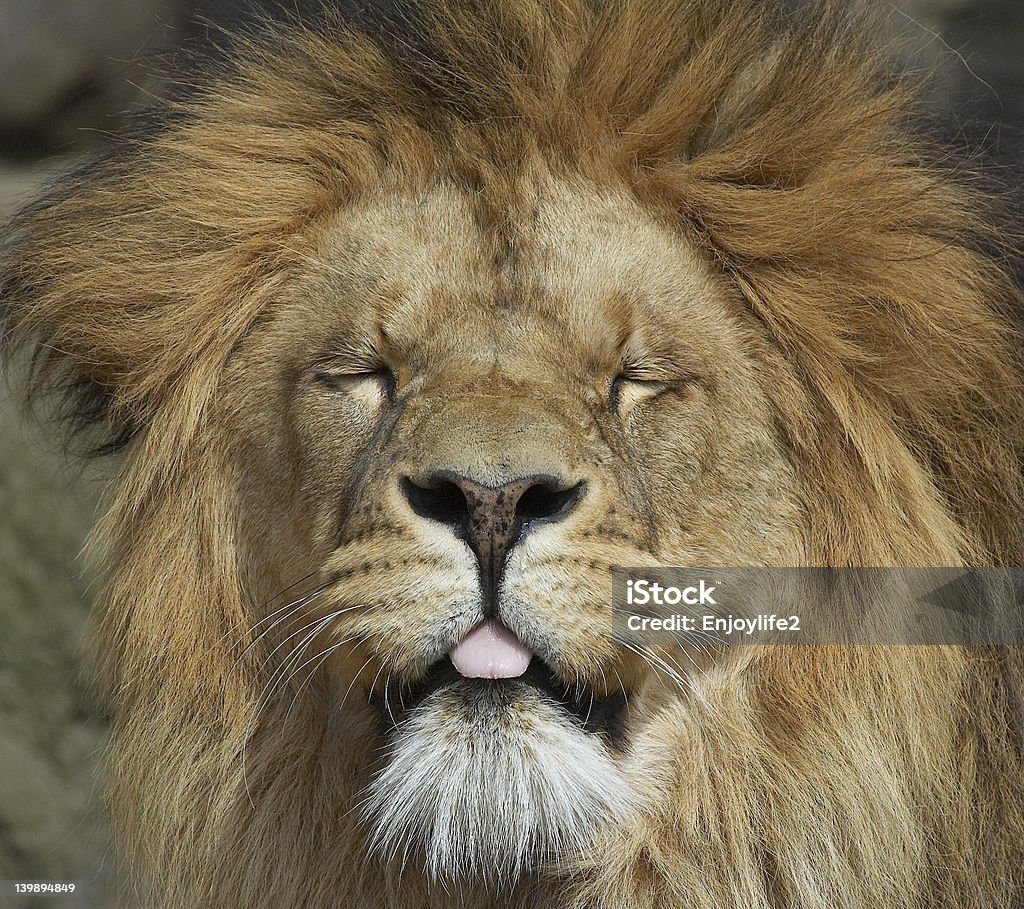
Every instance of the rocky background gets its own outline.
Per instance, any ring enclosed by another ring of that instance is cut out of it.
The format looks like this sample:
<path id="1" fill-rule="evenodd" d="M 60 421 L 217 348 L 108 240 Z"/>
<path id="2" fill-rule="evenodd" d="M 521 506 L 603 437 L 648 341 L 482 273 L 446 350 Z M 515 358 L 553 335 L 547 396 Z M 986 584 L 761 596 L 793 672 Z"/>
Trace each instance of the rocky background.
<path id="1" fill-rule="evenodd" d="M 67 465 L 51 438 L 31 428 L 6 394 L 0 392 L 0 879 L 76 879 L 84 884 L 75 898 L 0 898 L 0 907 L 112 906 L 110 858 L 97 792 L 97 759 L 104 740 L 104 723 L 83 679 L 81 645 L 92 585 L 78 558 L 103 478 Z M 226 21 L 239 5 L 223 0 L 0 0 L 0 222 L 34 194 L 52 172 L 94 151 L 122 128 L 123 112 L 160 89 L 152 61 L 202 34 L 210 21 Z M 961 121 L 999 121 L 1011 128 L 1024 123 L 1024 0 L 905 0 L 895 5 L 876 0 L 864 0 L 875 4 L 907 47 L 909 66 L 934 74 L 934 101 Z"/>

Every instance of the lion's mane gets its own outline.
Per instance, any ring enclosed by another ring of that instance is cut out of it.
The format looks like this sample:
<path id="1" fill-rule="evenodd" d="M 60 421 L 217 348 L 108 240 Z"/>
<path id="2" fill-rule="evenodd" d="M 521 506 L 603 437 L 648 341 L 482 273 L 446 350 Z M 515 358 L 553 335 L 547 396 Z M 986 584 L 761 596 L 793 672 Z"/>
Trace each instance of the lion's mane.
<path id="1" fill-rule="evenodd" d="M 788 378 L 770 389 L 778 423 L 800 475 L 811 534 L 826 564 L 1022 563 L 1024 412 L 1008 243 L 978 182 L 913 129 L 913 94 L 865 44 L 863 23 L 817 8 L 804 19 L 755 1 L 454 0 L 411 5 L 402 17 L 378 3 L 351 21 L 333 15 L 263 27 L 234 40 L 227 60 L 121 151 L 69 177 L 15 223 L 7 241 L 2 299 L 8 345 L 35 348 L 35 385 L 63 388 L 68 419 L 99 427 L 104 445 L 121 450 L 109 507 L 97 533 L 110 570 L 96 625 L 100 674 L 116 714 L 110 757 L 110 798 L 125 875 L 168 906 L 427 905 L 420 883 L 383 877 L 360 853 L 352 830 L 350 777 L 331 773 L 330 756 L 369 738 L 369 730 L 338 730 L 299 702 L 288 723 L 263 731 L 246 781 L 239 754 L 259 696 L 259 649 L 232 643 L 256 614 L 242 565 L 229 439 L 211 414 L 229 357 L 304 259 L 322 217 L 382 185 L 424 184 L 444 172 L 481 194 L 500 234 L 505 213 L 525 203 L 515 178 L 524 159 L 539 155 L 568 179 L 625 181 L 655 216 L 692 237 L 760 319 Z M 563 905 L 615 907 L 1012 907 L 1024 900 L 1020 661 L 1011 649 L 872 649 L 829 652 L 793 648 L 766 659 L 757 685 L 709 719 L 668 712 L 657 734 L 659 772 L 689 780 L 638 829 L 610 836 L 551 886 Z"/>

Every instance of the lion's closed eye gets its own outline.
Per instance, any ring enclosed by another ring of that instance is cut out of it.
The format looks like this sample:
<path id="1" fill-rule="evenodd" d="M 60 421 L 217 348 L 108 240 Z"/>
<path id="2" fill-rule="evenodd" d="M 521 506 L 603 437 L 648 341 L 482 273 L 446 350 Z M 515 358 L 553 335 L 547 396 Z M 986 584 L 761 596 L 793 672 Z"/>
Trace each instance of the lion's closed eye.
<path id="1" fill-rule="evenodd" d="M 668 393 L 687 395 L 698 381 L 696 377 L 688 374 L 675 376 L 656 372 L 644 367 L 626 367 L 609 382 L 607 397 L 609 409 L 617 415 L 624 416 L 635 406 L 652 400 Z"/>
<path id="2" fill-rule="evenodd" d="M 389 400 L 393 398 L 398 387 L 394 373 L 386 366 L 370 369 L 347 370 L 342 368 L 322 367 L 314 369 L 313 377 L 316 382 L 333 393 L 360 395 L 371 394 Z"/>

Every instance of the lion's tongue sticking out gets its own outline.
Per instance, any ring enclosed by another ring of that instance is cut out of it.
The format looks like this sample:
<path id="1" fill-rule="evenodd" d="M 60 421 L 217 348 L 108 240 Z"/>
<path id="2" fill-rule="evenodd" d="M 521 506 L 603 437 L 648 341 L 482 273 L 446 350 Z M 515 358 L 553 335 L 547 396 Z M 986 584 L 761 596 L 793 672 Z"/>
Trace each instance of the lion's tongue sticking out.
<path id="1" fill-rule="evenodd" d="M 457 670 L 462 677 L 493 679 L 516 678 L 524 674 L 533 655 L 509 629 L 495 619 L 488 619 L 472 629 L 460 643 L 450 652 L 449 657 Z"/>

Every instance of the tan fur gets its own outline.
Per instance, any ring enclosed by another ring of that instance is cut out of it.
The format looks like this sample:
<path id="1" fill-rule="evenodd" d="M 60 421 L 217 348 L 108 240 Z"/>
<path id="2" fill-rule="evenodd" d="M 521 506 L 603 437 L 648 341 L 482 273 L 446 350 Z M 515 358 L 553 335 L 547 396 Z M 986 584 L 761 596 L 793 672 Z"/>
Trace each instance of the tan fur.
<path id="1" fill-rule="evenodd" d="M 338 24 L 239 42 L 235 60 L 162 131 L 31 211 L 14 227 L 4 299 L 12 344 L 41 343 L 40 379 L 84 380 L 108 427 L 131 434 L 98 536 L 111 571 L 98 617 L 99 670 L 116 712 L 109 791 L 125 885 L 162 908 L 306 906 L 776 907 L 1015 907 L 1024 900 L 1019 656 L 1013 651 L 939 648 L 783 648 L 713 665 L 683 692 L 607 640 L 607 570 L 614 564 L 1013 565 L 1023 558 L 1019 344 L 1008 313 L 1021 300 L 1003 268 L 984 199 L 905 130 L 911 101 L 862 42 L 863 25 L 819 9 L 810 24 L 772 17 L 756 2 L 457 0 L 419 5 L 423 46 L 398 53 Z M 440 533 L 426 533 L 396 501 L 395 476 L 438 465 L 503 479 L 544 470 L 588 477 L 589 493 L 573 523 L 526 539 L 509 565 L 509 610 L 565 678 L 630 692 L 629 749 L 617 759 L 645 804 L 631 824 L 595 828 L 586 850 L 562 855 L 500 896 L 472 879 L 446 893 L 419 874 L 366 855 L 358 805 L 379 757 L 380 732 L 365 692 L 414 679 L 427 667 L 442 618 L 464 632 L 477 620 L 471 558 Z M 404 411 L 385 435 L 370 431 L 384 411 L 377 388 L 360 380 L 328 395 L 311 377 L 316 368 L 356 373 L 379 357 L 394 364 Z M 631 383 L 616 415 L 607 408 L 608 383 L 628 356 L 654 361 L 669 392 Z M 265 637 L 265 618 L 297 601 Z"/>

